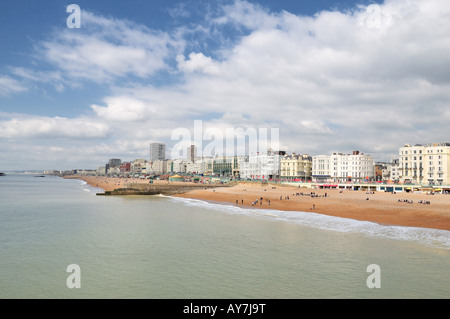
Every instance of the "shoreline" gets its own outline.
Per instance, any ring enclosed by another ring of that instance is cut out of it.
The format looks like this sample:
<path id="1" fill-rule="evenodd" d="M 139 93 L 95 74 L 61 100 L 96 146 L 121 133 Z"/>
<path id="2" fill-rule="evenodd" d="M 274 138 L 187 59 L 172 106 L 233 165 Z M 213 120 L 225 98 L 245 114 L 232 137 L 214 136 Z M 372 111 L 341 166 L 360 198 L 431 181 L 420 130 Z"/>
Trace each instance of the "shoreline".
<path id="1" fill-rule="evenodd" d="M 292 211 L 311 212 L 331 216 L 363 221 L 375 222 L 381 225 L 389 225 L 428 228 L 450 231 L 450 195 L 427 195 L 416 193 L 398 194 L 374 192 L 368 195 L 365 191 L 337 190 L 306 189 L 291 187 L 277 187 L 269 190 L 272 186 L 263 187 L 243 185 L 239 185 L 225 189 L 219 189 L 215 192 L 208 190 L 193 191 L 173 196 L 218 202 L 231 205 L 250 208 L 272 209 L 282 211 Z M 429 205 L 417 203 L 421 200 L 431 201 Z M 263 201 L 252 205 L 255 201 L 263 196 Z M 406 199 L 414 203 L 401 201 Z M 311 197 L 311 193 L 318 197 Z"/>
<path id="2" fill-rule="evenodd" d="M 246 208 L 269 209 L 284 211 L 292 211 L 311 212 L 325 215 L 377 223 L 381 225 L 390 225 L 427 228 L 450 231 L 450 195 L 437 194 L 433 195 L 428 195 L 421 193 L 397 193 L 373 192 L 331 189 L 316 189 L 298 188 L 293 186 L 267 185 L 263 186 L 238 183 L 234 186 L 194 190 L 170 196 L 203 200 L 209 202 Z M 74 176 L 69 178 L 83 180 L 92 186 L 104 189 L 106 191 L 122 187 L 127 183 L 149 183 L 149 180 L 126 179 L 86 176 Z M 154 183 L 168 184 L 183 184 L 183 182 L 154 181 Z M 429 201 L 431 204 L 420 204 L 419 201 Z"/>

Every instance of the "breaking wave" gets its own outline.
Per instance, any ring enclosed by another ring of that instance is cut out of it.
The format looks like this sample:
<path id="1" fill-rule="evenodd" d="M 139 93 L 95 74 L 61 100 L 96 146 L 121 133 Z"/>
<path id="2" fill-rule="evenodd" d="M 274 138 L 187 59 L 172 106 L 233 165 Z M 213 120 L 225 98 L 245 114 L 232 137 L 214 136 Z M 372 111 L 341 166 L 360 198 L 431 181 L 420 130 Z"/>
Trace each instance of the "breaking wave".
<path id="1" fill-rule="evenodd" d="M 284 211 L 265 209 L 244 208 L 226 204 L 217 204 L 201 200 L 168 196 L 171 200 L 180 202 L 185 205 L 198 207 L 222 212 L 228 214 L 235 214 L 267 219 L 268 220 L 287 222 L 323 230 L 351 233 L 359 233 L 370 237 L 412 241 L 438 248 L 450 249 L 450 231 L 425 228 L 388 225 L 382 225 L 377 223 L 371 222 L 331 216 L 309 212 L 295 211 Z"/>

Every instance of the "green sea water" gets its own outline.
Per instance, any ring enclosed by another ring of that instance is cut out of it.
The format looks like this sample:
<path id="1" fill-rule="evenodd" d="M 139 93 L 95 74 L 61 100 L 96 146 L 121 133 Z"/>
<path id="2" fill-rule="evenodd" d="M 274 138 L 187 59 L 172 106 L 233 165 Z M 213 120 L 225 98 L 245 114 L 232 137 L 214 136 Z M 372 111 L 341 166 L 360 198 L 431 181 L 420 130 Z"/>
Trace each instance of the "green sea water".
<path id="1" fill-rule="evenodd" d="M 450 294 L 450 232 L 417 228 L 385 226 L 370 223 L 300 212 L 282 212 L 252 209 L 160 196 L 141 196 L 117 197 L 95 196 L 100 190 L 91 187 L 80 181 L 48 176 L 43 178 L 26 175 L 9 175 L 0 178 L 0 298 L 149 298 L 153 299 L 208 298 L 272 298 L 301 299 L 316 298 L 448 298 Z M 79 266 L 78 278 L 81 288 L 68 288 L 67 279 L 74 274 L 66 269 L 74 264 Z M 368 278 L 375 274 L 367 270 L 369 265 L 378 265 L 377 280 L 379 287 L 369 288 Z"/>

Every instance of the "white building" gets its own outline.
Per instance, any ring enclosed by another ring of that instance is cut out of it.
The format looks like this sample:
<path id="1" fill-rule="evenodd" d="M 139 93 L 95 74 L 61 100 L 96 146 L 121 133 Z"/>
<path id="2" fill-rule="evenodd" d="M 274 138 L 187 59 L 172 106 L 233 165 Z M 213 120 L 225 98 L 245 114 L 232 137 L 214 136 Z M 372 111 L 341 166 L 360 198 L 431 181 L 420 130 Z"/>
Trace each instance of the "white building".
<path id="1" fill-rule="evenodd" d="M 436 185 L 450 185 L 450 143 L 433 143 L 424 145 L 417 144 L 413 146 L 407 144 L 403 147 L 399 148 L 399 163 L 400 177 L 399 176 L 400 182 Z"/>
<path id="2" fill-rule="evenodd" d="M 106 170 L 105 166 L 99 166 L 97 170 L 97 175 L 102 176 L 106 174 Z"/>
<path id="3" fill-rule="evenodd" d="M 171 161 L 170 166 L 170 170 L 167 170 L 168 173 L 186 173 L 186 166 L 187 164 L 186 159 L 175 159 Z"/>
<path id="4" fill-rule="evenodd" d="M 240 178 L 243 179 L 268 180 L 269 179 L 279 178 L 281 169 L 281 160 L 284 156 L 284 152 L 277 153 L 271 152 L 266 153 L 268 154 L 262 154 L 252 155 L 247 158 L 241 158 L 239 164 L 239 168 Z"/>
<path id="5" fill-rule="evenodd" d="M 145 159 L 135 159 L 131 164 L 131 173 L 134 174 L 145 174 L 146 170 L 146 166 L 147 162 Z"/>
<path id="6" fill-rule="evenodd" d="M 334 153 L 330 155 L 318 155 L 313 157 L 312 177 L 314 181 L 335 182 L 360 182 L 373 179 L 375 175 L 374 165 L 375 165 L 374 161 L 371 155 L 364 154 L 354 150 L 352 154 Z"/>
<path id="7" fill-rule="evenodd" d="M 157 160 L 153 162 L 148 162 L 144 165 L 146 165 L 146 169 L 145 169 L 147 174 L 160 174 L 158 175 L 165 174 L 167 171 L 167 161 L 165 160 Z"/>
<path id="8" fill-rule="evenodd" d="M 204 161 L 197 161 L 193 163 L 192 162 L 186 163 L 186 173 L 197 174 L 204 174 L 206 171 L 207 163 Z"/>
<path id="9" fill-rule="evenodd" d="M 398 182 L 400 177 L 400 171 L 399 167 L 400 167 L 399 163 L 399 159 L 392 159 L 392 160 L 388 167 L 390 171 L 389 174 L 389 180 L 394 182 Z"/>

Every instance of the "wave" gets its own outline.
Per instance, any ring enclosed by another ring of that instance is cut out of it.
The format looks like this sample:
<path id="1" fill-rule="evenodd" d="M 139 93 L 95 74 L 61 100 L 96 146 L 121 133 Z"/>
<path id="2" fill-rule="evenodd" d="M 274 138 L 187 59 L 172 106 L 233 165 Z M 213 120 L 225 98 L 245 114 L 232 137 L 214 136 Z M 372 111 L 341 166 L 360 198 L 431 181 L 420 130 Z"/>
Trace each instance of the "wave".
<path id="1" fill-rule="evenodd" d="M 425 228 L 388 225 L 382 225 L 377 223 L 325 215 L 311 212 L 293 211 L 285 211 L 266 209 L 262 209 L 244 208 L 236 206 L 224 204 L 218 204 L 196 199 L 164 196 L 172 200 L 180 202 L 185 205 L 205 208 L 223 212 L 229 214 L 236 214 L 262 218 L 269 220 L 279 221 L 292 223 L 323 230 L 350 233 L 359 233 L 369 237 L 412 241 L 438 248 L 450 249 L 450 231 Z"/>
<path id="2" fill-rule="evenodd" d="M 83 190 L 89 193 L 94 193 L 92 194 L 100 193 L 104 192 L 104 190 L 100 188 L 92 186 L 85 181 L 84 180 L 74 179 L 69 179 L 69 181 L 74 181 L 78 183 L 79 183 Z"/>

